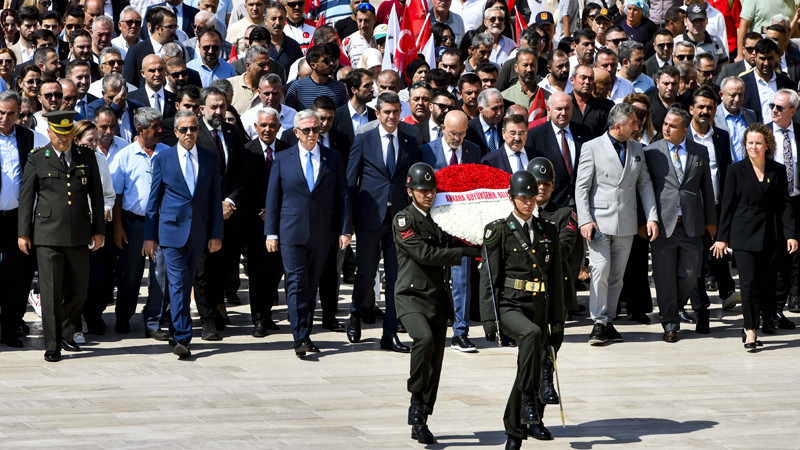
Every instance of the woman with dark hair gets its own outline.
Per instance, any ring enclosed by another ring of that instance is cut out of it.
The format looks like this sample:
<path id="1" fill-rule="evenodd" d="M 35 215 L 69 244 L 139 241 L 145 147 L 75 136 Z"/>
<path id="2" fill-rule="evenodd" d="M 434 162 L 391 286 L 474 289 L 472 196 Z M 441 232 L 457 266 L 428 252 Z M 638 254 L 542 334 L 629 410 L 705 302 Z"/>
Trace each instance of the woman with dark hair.
<path id="1" fill-rule="evenodd" d="M 0 76 L 9 88 L 13 88 L 13 79 L 17 62 L 17 58 L 13 51 L 8 48 L 2 48 L 0 51 Z"/>
<path id="2" fill-rule="evenodd" d="M 229 103 L 228 103 L 226 107 L 225 122 L 230 124 L 236 126 L 244 140 L 249 140 L 249 136 L 246 131 L 241 120 L 240 116 L 234 107 Z"/>
<path id="3" fill-rule="evenodd" d="M 17 43 L 19 39 L 19 28 L 20 22 L 17 11 L 14 9 L 4 9 L 0 15 L 0 22 L 2 25 L 4 39 L 0 42 L 3 48 L 9 48 Z"/>
<path id="4" fill-rule="evenodd" d="M 774 333 L 773 319 L 776 307 L 774 287 L 770 285 L 776 255 L 784 246 L 789 253 L 794 253 L 798 247 L 792 204 L 787 192 L 788 184 L 785 167 L 771 159 L 775 149 L 775 141 L 770 127 L 760 123 L 753 123 L 745 130 L 744 145 L 747 157 L 729 166 L 725 179 L 718 233 L 712 249 L 714 257 L 722 258 L 730 245 L 738 268 L 744 320 L 742 339 L 746 351 L 754 352 L 761 343 L 756 336 L 760 316 L 765 323 L 762 331 Z"/>
<path id="5" fill-rule="evenodd" d="M 431 29 L 434 40 L 434 46 L 437 48 L 441 47 L 450 48 L 456 46 L 456 36 L 452 29 L 446 24 L 439 22 L 437 22 L 432 25 Z"/>
<path id="6" fill-rule="evenodd" d="M 37 66 L 31 62 L 21 65 L 17 78 L 17 91 L 21 96 L 29 99 L 31 103 L 35 107 L 35 111 L 39 111 L 41 109 L 41 105 L 38 99 L 39 89 L 42 83 L 42 73 L 38 66 Z"/>
<path id="7" fill-rule="evenodd" d="M 581 19 L 580 28 L 585 29 L 591 29 L 593 20 L 594 20 L 594 15 L 598 10 L 602 9 L 602 6 L 596 3 L 587 3 L 584 7 L 581 14 Z"/>

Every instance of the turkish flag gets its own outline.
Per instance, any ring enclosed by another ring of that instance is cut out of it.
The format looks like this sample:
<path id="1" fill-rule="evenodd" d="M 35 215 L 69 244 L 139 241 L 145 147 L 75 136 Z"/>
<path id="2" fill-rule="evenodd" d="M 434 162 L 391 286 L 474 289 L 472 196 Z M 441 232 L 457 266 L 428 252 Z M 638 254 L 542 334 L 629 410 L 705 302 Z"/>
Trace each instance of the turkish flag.
<path id="1" fill-rule="evenodd" d="M 398 70 L 402 73 L 405 69 L 409 62 L 417 58 L 420 51 L 425 51 L 426 61 L 431 67 L 435 66 L 432 51 L 426 51 L 433 49 L 433 39 L 431 29 L 430 15 L 425 0 L 410 0 L 405 9 L 400 34 L 396 44 L 396 49 L 394 63 Z"/>
<path id="2" fill-rule="evenodd" d="M 546 106 L 544 98 L 544 89 L 539 88 L 536 93 L 533 101 L 529 110 L 529 123 L 534 123 L 539 119 L 546 118 Z"/>
<path id="3" fill-rule="evenodd" d="M 528 29 L 528 24 L 524 20 L 524 19 L 519 12 L 516 6 L 514 6 L 515 20 L 515 29 L 516 43 L 519 48 L 519 44 L 520 36 L 522 31 Z"/>

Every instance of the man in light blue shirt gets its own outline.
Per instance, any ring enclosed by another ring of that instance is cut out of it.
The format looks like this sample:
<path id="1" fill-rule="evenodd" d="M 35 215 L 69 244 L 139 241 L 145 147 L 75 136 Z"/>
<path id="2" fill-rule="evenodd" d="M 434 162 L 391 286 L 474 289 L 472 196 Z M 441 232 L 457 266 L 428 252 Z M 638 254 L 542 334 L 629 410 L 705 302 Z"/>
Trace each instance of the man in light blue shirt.
<path id="1" fill-rule="evenodd" d="M 631 82 L 636 93 L 643 93 L 655 86 L 653 80 L 644 73 L 645 65 L 645 58 L 642 44 L 632 40 L 621 42 L 618 48 L 619 54 L 619 59 L 621 63 L 621 68 L 618 73 L 619 76 Z"/>
<path id="2" fill-rule="evenodd" d="M 745 87 L 744 82 L 736 76 L 725 78 L 722 82 L 720 87 L 722 104 L 717 109 L 714 125 L 728 132 L 731 143 L 732 162 L 736 162 L 742 160 L 745 155 L 743 138 L 746 128 L 751 124 L 757 121 L 755 112 L 742 106 L 744 97 Z"/>
<path id="3" fill-rule="evenodd" d="M 139 288 L 143 276 L 145 260 L 142 254 L 145 214 L 150 192 L 152 171 L 152 161 L 156 154 L 168 148 L 165 144 L 160 143 L 162 117 L 160 112 L 151 107 L 141 107 L 134 113 L 134 123 L 139 134 L 138 141 L 122 149 L 111 162 L 110 168 L 117 198 L 115 203 L 113 216 L 114 228 L 114 243 L 121 249 L 118 265 L 118 292 L 116 310 L 117 328 L 129 328 L 128 322 L 134 314 L 138 299 Z M 159 329 L 159 323 L 164 307 L 165 266 L 162 252 L 159 247 L 151 261 L 150 268 L 147 301 L 143 311 L 145 326 L 145 337 L 163 341 L 168 340 L 169 334 Z"/>
<path id="4" fill-rule="evenodd" d="M 202 32 L 198 40 L 200 55 L 188 63 L 187 67 L 195 70 L 199 72 L 203 88 L 208 87 L 215 80 L 233 77 L 237 75 L 235 70 L 231 64 L 219 58 L 223 40 L 221 35 L 216 29 L 207 29 Z"/>

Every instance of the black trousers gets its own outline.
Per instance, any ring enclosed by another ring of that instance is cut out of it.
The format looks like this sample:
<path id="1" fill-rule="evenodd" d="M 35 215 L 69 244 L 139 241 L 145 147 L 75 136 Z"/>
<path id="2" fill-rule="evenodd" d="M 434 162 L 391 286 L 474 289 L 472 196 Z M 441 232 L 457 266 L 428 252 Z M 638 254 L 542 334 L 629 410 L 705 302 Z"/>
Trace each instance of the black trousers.
<path id="1" fill-rule="evenodd" d="M 89 279 L 89 249 L 86 245 L 74 247 L 59 247 L 37 246 L 36 251 L 38 263 L 40 292 L 41 296 L 42 320 L 46 351 L 60 351 L 62 336 L 71 339 L 72 335 L 80 329 L 80 319 L 82 308 L 86 299 Z"/>
<path id="2" fill-rule="evenodd" d="M 107 305 L 113 302 L 113 294 L 116 281 L 117 260 L 119 255 L 119 249 L 115 244 L 113 238 L 113 223 L 106 222 L 104 246 L 100 249 L 90 253 L 90 264 L 89 287 L 82 313 L 88 324 L 96 324 L 102 321 L 102 315 Z"/>
<path id="3" fill-rule="evenodd" d="M 785 246 L 781 245 L 778 247 L 774 271 L 774 281 L 776 301 L 776 312 L 781 312 L 786 305 L 788 296 L 795 296 L 800 295 L 800 289 L 797 287 L 800 282 L 800 251 L 790 255 L 785 249 Z M 800 215 L 800 195 L 791 198 L 796 224 Z"/>
<path id="4" fill-rule="evenodd" d="M 323 323 L 334 320 L 338 307 L 340 280 L 340 272 L 338 262 L 340 255 L 340 251 L 338 246 L 333 246 L 328 253 L 319 284 L 319 295 L 322 312 Z M 343 259 L 345 250 L 341 256 Z"/>
<path id="5" fill-rule="evenodd" d="M 540 386 L 546 327 L 546 304 L 543 296 L 540 300 L 534 297 L 533 301 L 521 308 L 500 307 L 500 325 L 505 334 L 516 340 L 518 345 L 517 371 L 516 378 L 508 399 L 504 415 L 504 427 L 507 435 L 522 439 L 526 438 L 526 432 L 521 423 L 521 414 L 522 396 L 527 393 L 537 398 Z"/>
<path id="6" fill-rule="evenodd" d="M 271 320 L 273 306 L 279 302 L 278 286 L 284 273 L 283 264 L 280 251 L 272 253 L 267 252 L 265 244 L 266 238 L 264 234 L 264 222 L 257 216 L 247 221 L 246 241 L 248 260 L 249 297 L 251 318 L 254 325 L 261 320 Z"/>
<path id="7" fill-rule="evenodd" d="M 402 316 L 400 320 L 406 328 L 409 336 L 413 339 L 410 357 L 410 374 L 407 384 L 408 391 L 413 394 L 421 394 L 423 398 L 425 415 L 432 414 L 438 391 L 447 331 L 447 318 L 445 314 L 438 314 L 431 319 L 420 313 L 409 313 Z"/>
<path id="8" fill-rule="evenodd" d="M 734 255 L 739 271 L 739 278 L 745 329 L 757 329 L 759 322 L 758 317 L 765 318 L 772 317 L 775 313 L 775 291 L 770 287 L 771 273 L 773 269 L 776 253 L 774 248 L 767 247 L 759 252 L 754 252 L 734 249 Z"/>
<path id="9" fill-rule="evenodd" d="M 26 255 L 19 250 L 17 239 L 18 214 L 16 209 L 9 211 L 0 211 L 0 331 L 3 336 L 15 336 L 18 328 L 23 319 L 27 305 L 27 298 L 29 293 L 34 272 L 34 255 Z"/>
<path id="10" fill-rule="evenodd" d="M 631 249 L 623 280 L 623 286 L 617 308 L 617 315 L 619 315 L 621 310 L 621 303 L 625 301 L 628 316 L 637 313 L 649 313 L 653 311 L 651 294 L 648 276 L 649 241 L 636 234 L 633 238 Z"/>
<path id="11" fill-rule="evenodd" d="M 241 251 L 242 235 L 241 220 L 235 214 L 224 222 L 223 245 L 219 252 L 211 253 L 205 247 L 194 281 L 195 300 L 202 323 L 214 323 L 222 319 L 217 306 L 224 303 L 224 290 L 233 266 L 238 270 L 239 258 Z"/>
<path id="12" fill-rule="evenodd" d="M 692 306 L 695 311 L 709 308 L 710 302 L 705 287 L 705 279 L 712 279 L 716 281 L 720 299 L 723 299 L 735 291 L 736 288 L 735 283 L 730 273 L 729 261 L 727 256 L 723 258 L 714 258 L 709 249 L 713 245 L 714 241 L 706 231 L 703 238 L 702 272 L 695 285 L 692 289 L 689 296 Z M 716 207 L 717 217 L 721 216 L 721 205 L 717 204 Z M 686 299 L 678 299 L 683 306 L 687 303 Z"/>

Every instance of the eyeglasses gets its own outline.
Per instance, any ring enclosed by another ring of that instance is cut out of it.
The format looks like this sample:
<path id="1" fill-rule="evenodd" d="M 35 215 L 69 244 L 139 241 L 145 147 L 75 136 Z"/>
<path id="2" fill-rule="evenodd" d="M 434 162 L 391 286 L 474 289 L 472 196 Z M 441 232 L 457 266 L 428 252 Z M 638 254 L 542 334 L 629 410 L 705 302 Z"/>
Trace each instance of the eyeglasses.
<path id="1" fill-rule="evenodd" d="M 334 64 L 338 62 L 338 59 L 333 57 L 330 57 L 326 58 L 321 58 L 317 61 L 328 65 L 330 65 Z"/>
<path id="2" fill-rule="evenodd" d="M 115 59 L 113 60 L 108 60 L 102 63 L 103 64 L 111 65 L 112 66 L 119 65 L 123 65 L 124 63 L 125 62 L 121 59 Z"/>
<path id="3" fill-rule="evenodd" d="M 198 126 L 187 126 L 189 127 L 184 127 L 176 128 L 177 131 L 181 134 L 185 134 L 188 132 L 197 132 L 199 128 Z"/>
<path id="4" fill-rule="evenodd" d="M 125 24 L 129 27 L 140 27 L 141 25 L 141 21 L 132 19 L 130 20 L 123 20 L 118 23 Z"/>
<path id="5" fill-rule="evenodd" d="M 528 131 L 527 130 L 523 130 L 521 131 L 506 131 L 506 133 L 513 137 L 519 136 L 521 137 L 527 135 Z"/>
<path id="6" fill-rule="evenodd" d="M 176 30 L 178 28 L 177 25 L 173 25 L 163 26 L 163 25 L 160 27 L 169 30 Z"/>
<path id="7" fill-rule="evenodd" d="M 455 106 L 441 103 L 431 103 L 439 108 L 444 111 L 447 111 L 455 109 Z"/>
<path id="8" fill-rule="evenodd" d="M 183 70 L 169 73 L 169 76 L 173 78 L 186 77 L 188 77 L 190 73 L 188 69 Z"/>
<path id="9" fill-rule="evenodd" d="M 362 3 L 355 9 L 358 11 L 370 11 L 374 13 L 375 12 L 375 8 L 371 4 L 367 2 L 368 3 Z"/>
<path id="10" fill-rule="evenodd" d="M 657 48 L 664 50 L 665 49 L 672 48 L 674 47 L 674 43 L 672 42 L 667 42 L 669 43 L 664 43 L 656 44 Z"/>
<path id="11" fill-rule="evenodd" d="M 207 52 L 211 51 L 212 52 L 218 52 L 220 49 L 220 47 L 215 45 L 205 45 L 201 47 L 202 49 L 203 50 Z"/>
<path id="12" fill-rule="evenodd" d="M 770 103 L 768 106 L 770 110 L 776 109 L 775 110 L 780 113 L 784 111 L 785 107 L 780 105 L 777 105 L 773 103 Z"/>
<path id="13" fill-rule="evenodd" d="M 292 9 L 297 8 L 303 7 L 305 2 L 299 1 L 295 2 L 288 2 L 287 1 L 286 6 Z"/>
<path id="14" fill-rule="evenodd" d="M 25 82 L 24 83 L 28 85 L 40 85 L 42 84 L 42 80 L 40 79 L 28 79 L 30 80 L 25 80 Z"/>
<path id="15" fill-rule="evenodd" d="M 317 126 L 315 127 L 310 127 L 299 129 L 301 128 L 297 128 L 299 131 L 305 135 L 309 135 L 313 132 L 315 134 L 319 134 L 321 130 L 321 126 Z"/>
<path id="16" fill-rule="evenodd" d="M 63 97 L 63 93 L 57 92 L 52 92 L 48 93 L 42 93 L 41 95 L 45 98 L 49 100 L 56 99 L 62 99 Z"/>
<path id="17" fill-rule="evenodd" d="M 628 38 L 618 38 L 616 39 L 610 39 L 609 41 L 613 43 L 615 46 L 619 46 L 622 42 L 628 41 Z"/>
<path id="18" fill-rule="evenodd" d="M 683 60 L 689 61 L 693 61 L 695 55 L 691 54 L 675 54 L 674 57 L 680 61 L 685 61 Z"/>
<path id="19" fill-rule="evenodd" d="M 717 71 L 715 70 L 700 70 L 698 71 L 704 75 L 704 76 L 709 77 L 713 76 L 717 74 Z"/>
<path id="20" fill-rule="evenodd" d="M 83 26 L 79 24 L 66 24 L 65 27 L 68 30 L 74 30 L 83 28 Z"/>

